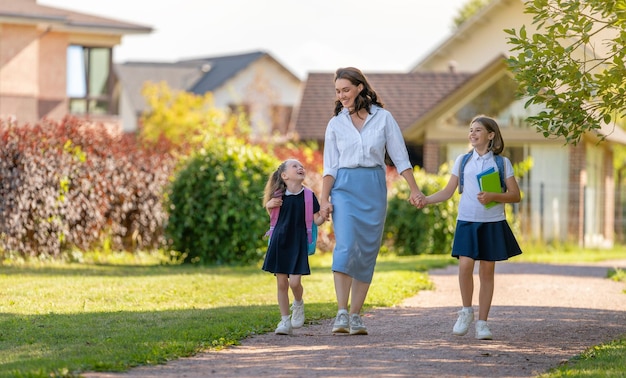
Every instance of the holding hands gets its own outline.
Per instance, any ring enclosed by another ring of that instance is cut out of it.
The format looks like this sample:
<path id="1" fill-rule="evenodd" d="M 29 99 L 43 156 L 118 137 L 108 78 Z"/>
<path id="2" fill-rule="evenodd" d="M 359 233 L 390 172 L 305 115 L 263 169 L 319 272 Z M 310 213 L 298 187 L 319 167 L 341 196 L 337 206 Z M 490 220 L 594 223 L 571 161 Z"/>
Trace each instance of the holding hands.
<path id="1" fill-rule="evenodd" d="M 417 190 L 418 191 L 412 191 L 409 199 L 409 203 L 416 207 L 417 209 L 421 209 L 426 205 L 427 205 L 426 201 L 426 197 L 421 191 Z"/>
<path id="2" fill-rule="evenodd" d="M 320 214 L 324 215 L 324 216 L 327 221 L 330 220 L 330 215 L 332 214 L 333 210 L 333 206 L 331 202 L 329 201 L 322 201 L 321 205 L 320 206 Z"/>

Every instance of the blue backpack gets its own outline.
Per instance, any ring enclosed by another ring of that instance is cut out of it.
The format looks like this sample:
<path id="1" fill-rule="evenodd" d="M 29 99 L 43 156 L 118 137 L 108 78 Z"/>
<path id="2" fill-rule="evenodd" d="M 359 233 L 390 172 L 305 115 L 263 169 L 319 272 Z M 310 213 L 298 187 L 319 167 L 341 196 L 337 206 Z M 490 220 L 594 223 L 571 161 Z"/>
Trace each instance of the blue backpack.
<path id="1" fill-rule="evenodd" d="M 504 169 L 504 161 L 501 155 L 494 155 L 494 159 L 495 159 L 499 174 L 501 188 L 503 193 L 506 192 L 506 187 L 504 175 L 505 170 Z M 464 155 L 460 165 L 459 172 L 459 187 L 458 192 L 461 193 L 463 192 L 464 180 L 464 169 L 467 162 L 473 154 L 473 151 L 471 151 L 465 155 Z"/>

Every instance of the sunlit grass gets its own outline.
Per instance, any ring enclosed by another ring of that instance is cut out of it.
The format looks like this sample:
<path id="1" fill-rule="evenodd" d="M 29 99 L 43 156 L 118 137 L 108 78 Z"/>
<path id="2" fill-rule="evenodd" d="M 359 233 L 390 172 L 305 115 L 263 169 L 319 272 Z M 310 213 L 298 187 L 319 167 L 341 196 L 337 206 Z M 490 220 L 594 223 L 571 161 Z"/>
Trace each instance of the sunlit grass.
<path id="1" fill-rule="evenodd" d="M 622 338 L 611 342 L 592 347 L 579 356 L 556 368 L 545 374 L 540 375 L 541 378 L 583 377 L 622 377 L 626 376 L 626 338 Z"/>
<path id="2" fill-rule="evenodd" d="M 557 264 L 572 263 L 598 262 L 609 260 L 626 260 L 626 246 L 616 246 L 610 249 L 582 248 L 574 246 L 562 245 L 550 245 L 532 244 L 528 243 L 526 244 L 521 244 L 522 254 L 513 258 L 511 261 L 516 262 L 526 262 L 549 263 Z"/>
<path id="3" fill-rule="evenodd" d="M 246 267 L 208 267 L 173 265 L 162 265 L 164 257 L 148 254 L 127 255 L 123 254 L 98 255 L 79 256 L 82 263 L 5 263 L 0 270 L 0 377 L 71 377 L 83 371 L 122 371 L 137 365 L 163 363 L 171 359 L 194 354 L 201 350 L 236 344 L 249 335 L 271 332 L 279 319 L 274 276 L 260 270 L 260 266 Z M 456 264 L 457 260 L 446 255 L 398 256 L 379 256 L 374 280 L 365 308 L 391 306 L 432 286 L 426 273 L 430 269 Z M 311 258 L 312 275 L 304 277 L 307 321 L 312 323 L 333 317 L 336 309 L 330 254 L 317 254 Z M 623 363 L 624 339 L 594 347 L 585 355 L 569 361 L 556 376 L 617 376 L 624 373 L 624 368 L 611 367 L 611 363 Z M 560 263 L 576 263 L 618 259 L 626 259 L 626 249 L 600 250 L 582 250 L 567 247 L 562 254 L 552 247 L 523 247 L 524 253 L 512 261 Z M 625 282 L 623 269 L 613 269 L 609 275 L 611 279 Z"/>
<path id="4" fill-rule="evenodd" d="M 71 377 L 82 371 L 122 371 L 137 365 L 161 363 L 174 358 L 191 355 L 206 348 L 217 348 L 238 343 L 247 336 L 272 331 L 280 317 L 276 299 L 276 283 L 274 275 L 261 271 L 260 267 L 213 267 L 157 265 L 159 258 L 153 259 L 148 256 L 127 258 L 117 255 L 106 265 L 104 257 L 84 257 L 89 263 L 17 263 L 0 267 L 0 377 Z M 366 308 L 393 305 L 432 286 L 425 271 L 451 263 L 448 256 L 402 257 L 380 256 Z M 321 254 L 311 257 L 312 275 L 304 277 L 307 321 L 314 322 L 334 316 L 336 309 L 330 254 Z"/>

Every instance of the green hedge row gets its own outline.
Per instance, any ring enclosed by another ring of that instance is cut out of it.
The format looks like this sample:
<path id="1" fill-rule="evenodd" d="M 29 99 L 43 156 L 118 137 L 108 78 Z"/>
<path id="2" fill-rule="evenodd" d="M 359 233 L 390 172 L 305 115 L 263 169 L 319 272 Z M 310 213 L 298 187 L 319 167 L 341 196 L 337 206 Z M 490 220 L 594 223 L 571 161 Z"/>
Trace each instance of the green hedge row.
<path id="1" fill-rule="evenodd" d="M 262 206 L 263 191 L 268 175 L 281 163 L 272 153 L 234 138 L 216 138 L 178 163 L 170 152 L 172 146 L 162 144 L 143 146 L 130 135 L 109 133 L 105 128 L 67 118 L 60 122 L 44 121 L 37 124 L 20 126 L 0 121 L 0 249 L 5 255 L 36 256 L 59 256 L 72 249 L 87 250 L 103 248 L 128 251 L 167 248 L 183 253 L 184 261 L 208 264 L 243 264 L 256 263 L 262 259 L 267 241 L 262 237 L 268 227 L 268 216 Z M 384 239 L 385 247 L 401 254 L 449 253 L 453 234 L 458 198 L 418 210 L 407 203 L 408 188 L 404 180 L 397 180 L 390 189 L 389 203 Z M 415 177 L 425 194 L 429 194 L 445 186 L 447 174 L 429 175 L 416 168 Z M 332 227 L 321 229 L 328 249 L 332 248 Z M 307 167 L 313 179 L 320 167 Z"/>
<path id="2" fill-rule="evenodd" d="M 399 255 L 440 254 L 450 254 L 455 227 L 459 196 L 455 194 L 450 200 L 437 204 L 427 206 L 420 210 L 407 203 L 410 192 L 405 180 L 401 179 L 394 182 L 389 191 L 389 198 L 387 216 L 383 243 L 387 249 L 391 249 Z M 419 187 L 425 195 L 431 194 L 445 187 L 448 180 L 447 165 L 444 165 L 438 175 L 428 174 L 416 166 L 414 174 Z"/>
<path id="3" fill-rule="evenodd" d="M 269 217 L 262 204 L 264 188 L 270 173 L 278 167 L 279 161 L 266 153 L 258 147 L 246 145 L 234 139 L 227 139 L 213 142 L 192 155 L 177 174 L 168 192 L 167 205 L 170 213 L 166 231 L 171 240 L 173 249 L 183 253 L 185 261 L 207 264 L 246 264 L 258 262 L 264 255 L 268 242 L 262 237 L 269 227 Z"/>

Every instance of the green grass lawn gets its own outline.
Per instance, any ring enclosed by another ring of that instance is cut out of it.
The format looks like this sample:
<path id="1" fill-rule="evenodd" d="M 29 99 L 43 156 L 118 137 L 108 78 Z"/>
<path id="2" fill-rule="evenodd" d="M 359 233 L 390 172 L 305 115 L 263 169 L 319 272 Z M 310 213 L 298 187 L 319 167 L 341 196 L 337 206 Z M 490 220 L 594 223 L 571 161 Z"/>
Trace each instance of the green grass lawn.
<path id="1" fill-rule="evenodd" d="M 122 371 L 137 365 L 161 363 L 178 357 L 191 355 L 203 349 L 235 344 L 248 335 L 273 331 L 280 317 L 276 299 L 276 282 L 273 275 L 261 271 L 259 267 L 217 268 L 189 266 L 64 264 L 56 263 L 4 265 L 0 269 L 0 377 L 31 377 L 74 376 L 82 371 Z M 451 258 L 444 256 L 380 257 L 376 272 L 376 282 L 368 297 L 367 306 L 389 306 L 432 286 L 425 271 L 451 263 Z M 312 322 L 333 317 L 336 310 L 330 254 L 311 257 L 312 275 L 304 278 L 307 321 Z"/>
<path id="2" fill-rule="evenodd" d="M 161 363 L 206 349 L 236 344 L 249 335 L 273 331 L 279 319 L 275 278 L 258 267 L 212 267 L 157 265 L 152 261 L 132 261 L 127 258 L 116 260 L 109 256 L 107 264 L 90 262 L 81 264 L 53 263 L 3 264 L 0 270 L 0 377 L 74 377 L 85 371 L 123 371 L 137 365 Z M 431 286 L 426 271 L 457 262 L 450 257 L 426 255 L 405 257 L 381 256 L 376 268 L 376 281 L 368 296 L 366 307 L 390 306 Z M 334 317 L 336 308 L 329 254 L 319 254 L 311 257 L 312 275 L 304 278 L 307 322 L 315 322 Z M 524 249 L 525 253 L 517 261 L 548 261 L 561 263 L 626 258 L 626 250 L 602 251 L 568 251 L 560 254 L 555 251 Z M 566 376 L 583 363 L 600 361 L 600 356 L 624 355 L 624 339 L 597 347 L 588 353 L 592 358 L 579 357 L 564 367 L 566 372 L 552 377 Z M 624 272 L 616 271 L 613 278 L 624 282 Z M 597 369 L 608 372 L 602 364 Z"/>

